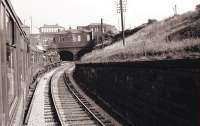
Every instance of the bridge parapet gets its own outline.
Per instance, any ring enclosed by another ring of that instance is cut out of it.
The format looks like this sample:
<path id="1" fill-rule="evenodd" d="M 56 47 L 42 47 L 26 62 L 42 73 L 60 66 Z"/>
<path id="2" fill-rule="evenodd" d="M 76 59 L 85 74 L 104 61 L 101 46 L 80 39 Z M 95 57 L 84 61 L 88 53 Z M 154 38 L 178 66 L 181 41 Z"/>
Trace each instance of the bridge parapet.
<path id="1" fill-rule="evenodd" d="M 89 43 L 87 42 L 75 42 L 67 43 L 63 42 L 61 43 L 57 43 L 56 45 L 58 49 L 61 48 L 80 48 L 84 47 Z"/>

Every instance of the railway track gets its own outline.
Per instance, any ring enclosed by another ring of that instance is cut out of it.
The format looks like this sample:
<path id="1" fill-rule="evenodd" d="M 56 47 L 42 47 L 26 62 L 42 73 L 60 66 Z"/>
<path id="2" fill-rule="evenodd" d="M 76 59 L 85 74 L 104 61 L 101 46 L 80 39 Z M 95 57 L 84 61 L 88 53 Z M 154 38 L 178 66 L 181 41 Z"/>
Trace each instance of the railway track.
<path id="1" fill-rule="evenodd" d="M 45 97 L 45 123 L 49 126 L 60 126 L 58 125 L 65 126 L 111 126 L 113 125 L 110 121 L 105 119 L 100 113 L 96 111 L 94 107 L 81 95 L 78 92 L 73 86 L 69 80 L 67 76 L 65 76 L 64 71 L 65 70 L 61 68 L 54 73 L 50 80 L 50 84 L 46 86 Z"/>
<path id="2" fill-rule="evenodd" d="M 68 64 L 60 67 L 48 73 L 43 77 L 42 78 L 38 85 L 34 94 L 34 97 L 31 103 L 31 108 L 30 106 L 28 113 L 30 114 L 26 117 L 26 121 L 25 125 L 30 126 L 40 125 L 51 126 L 113 126 L 113 124 L 108 120 L 101 115 L 95 108 L 95 107 L 86 100 L 83 95 L 82 95 L 75 89 L 73 85 L 70 81 L 68 77 L 65 73 L 65 71 L 70 69 L 72 65 Z"/>
<path id="3" fill-rule="evenodd" d="M 85 97 L 78 92 L 72 83 L 69 78 L 65 73 L 64 75 L 64 80 L 66 81 L 64 81 L 66 85 L 67 86 L 69 91 L 75 96 L 73 97 L 76 97 L 80 104 L 85 108 L 88 113 L 90 113 L 94 118 L 95 116 L 95 119 L 99 121 L 101 125 L 106 126 L 114 126 L 111 121 L 107 119 L 103 116 L 102 116 L 100 112 L 97 111 L 93 105 L 89 103 Z"/>
<path id="4" fill-rule="evenodd" d="M 58 116 L 54 105 L 53 104 L 53 100 L 51 94 L 50 88 L 50 84 L 48 84 L 45 86 L 44 99 L 45 97 L 44 101 L 45 99 L 44 104 L 44 116 L 45 124 L 48 126 L 60 126 L 61 124 L 60 120 L 59 122 L 59 118 Z"/>

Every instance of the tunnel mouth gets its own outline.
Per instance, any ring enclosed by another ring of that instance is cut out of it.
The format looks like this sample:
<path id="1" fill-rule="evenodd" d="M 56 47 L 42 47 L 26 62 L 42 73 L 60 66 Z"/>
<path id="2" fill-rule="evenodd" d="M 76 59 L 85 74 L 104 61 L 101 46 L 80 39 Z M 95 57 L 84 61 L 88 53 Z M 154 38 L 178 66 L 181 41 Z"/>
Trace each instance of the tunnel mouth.
<path id="1" fill-rule="evenodd" d="M 63 61 L 73 61 L 74 57 L 73 59 L 73 53 L 72 53 L 68 51 L 61 51 L 60 53 L 59 51 L 60 57 L 60 59 Z"/>

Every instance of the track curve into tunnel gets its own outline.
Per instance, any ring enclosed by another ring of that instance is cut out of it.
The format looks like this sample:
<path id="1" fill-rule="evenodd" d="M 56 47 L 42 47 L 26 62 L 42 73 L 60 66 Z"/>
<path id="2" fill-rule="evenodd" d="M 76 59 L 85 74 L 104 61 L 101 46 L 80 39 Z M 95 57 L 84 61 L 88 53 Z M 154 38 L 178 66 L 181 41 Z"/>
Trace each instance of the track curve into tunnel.
<path id="1" fill-rule="evenodd" d="M 59 51 L 60 57 L 60 59 L 63 61 L 73 61 L 74 57 L 73 53 L 69 51 L 61 51 L 60 53 Z"/>

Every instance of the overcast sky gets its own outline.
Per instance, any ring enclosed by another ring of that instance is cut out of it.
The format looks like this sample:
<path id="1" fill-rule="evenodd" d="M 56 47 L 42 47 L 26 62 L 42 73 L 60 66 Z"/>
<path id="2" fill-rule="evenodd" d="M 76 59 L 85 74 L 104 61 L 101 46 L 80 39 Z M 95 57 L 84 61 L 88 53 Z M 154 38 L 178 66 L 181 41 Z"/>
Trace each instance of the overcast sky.
<path id="1" fill-rule="evenodd" d="M 115 0 L 11 0 L 16 12 L 20 18 L 25 24 L 30 25 L 30 16 L 33 20 L 33 25 L 34 29 L 38 28 L 44 24 L 58 24 L 67 28 L 71 26 L 74 28 L 79 25 L 87 25 L 96 22 L 100 22 L 100 19 L 103 18 L 105 23 L 114 24 L 118 29 L 120 25 L 120 17 L 116 9 Z M 192 10 L 194 10 L 196 5 L 200 4 L 200 0 L 128 0 L 127 8 L 127 12 L 125 13 L 126 27 L 127 28 L 136 26 L 146 22 L 149 18 L 161 20 L 161 19 L 166 18 L 173 15 L 173 11 L 172 7 L 176 4 L 177 8 L 179 14 Z"/>

